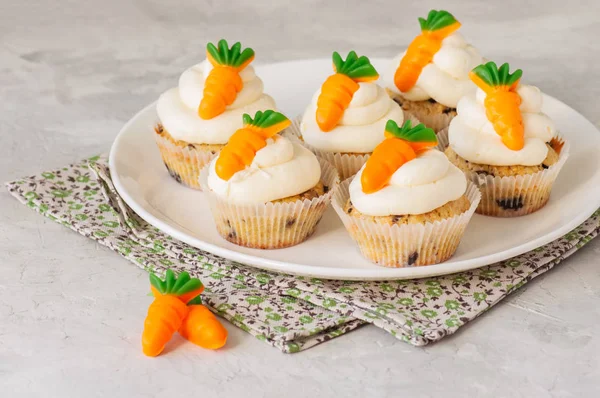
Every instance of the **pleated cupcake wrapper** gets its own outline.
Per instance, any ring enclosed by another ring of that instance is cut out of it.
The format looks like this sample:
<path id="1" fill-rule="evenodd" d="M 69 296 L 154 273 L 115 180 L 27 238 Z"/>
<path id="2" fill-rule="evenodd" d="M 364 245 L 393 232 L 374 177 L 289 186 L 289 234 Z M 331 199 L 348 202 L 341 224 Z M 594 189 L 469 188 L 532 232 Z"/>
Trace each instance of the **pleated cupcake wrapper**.
<path id="1" fill-rule="evenodd" d="M 168 170 L 169 174 L 176 180 L 182 184 L 194 189 L 201 190 L 200 186 L 198 182 L 198 178 L 203 167 L 209 163 L 219 153 L 214 153 L 191 146 L 182 147 L 175 144 L 170 140 L 156 133 L 155 138 L 163 161 Z"/>
<path id="2" fill-rule="evenodd" d="M 335 167 L 340 175 L 340 180 L 342 181 L 356 174 L 370 157 L 370 153 L 362 154 L 355 154 L 347 153 L 322 151 L 308 144 L 302 139 L 302 135 L 300 127 L 302 116 L 299 116 L 292 120 L 292 124 L 285 130 L 284 135 L 297 139 L 300 144 L 307 148 L 320 158 L 325 159 Z M 404 112 L 406 118 L 411 120 L 412 124 L 416 125 L 420 123 L 418 119 L 414 117 L 414 115 Z"/>
<path id="3" fill-rule="evenodd" d="M 343 210 L 349 198 L 349 186 L 352 178 L 342 182 L 334 194 L 332 205 L 353 239 L 358 245 L 363 256 L 378 265 L 394 268 L 437 264 L 446 260 L 452 256 L 459 244 L 467 225 L 479 203 L 481 196 L 479 190 L 475 184 L 468 182 L 466 194 L 471 205 L 467 211 L 459 215 L 443 220 L 421 224 L 384 225 L 368 220 L 352 217 Z"/>
<path id="4" fill-rule="evenodd" d="M 447 127 L 437 132 L 436 136 L 437 136 L 438 141 L 438 145 L 435 147 L 439 150 L 443 152 L 446 150 L 449 145 L 449 136 L 448 134 L 449 128 Z"/>
<path id="5" fill-rule="evenodd" d="M 303 140 L 300 125 L 302 117 L 301 115 L 292 120 L 292 124 L 282 133 L 287 137 L 294 139 L 315 154 L 318 158 L 323 159 L 335 167 L 339 174 L 341 181 L 351 176 L 355 175 L 366 162 L 370 156 L 370 153 L 364 154 L 355 154 L 347 153 L 322 151 L 308 144 Z"/>
<path id="6" fill-rule="evenodd" d="M 437 133 L 448 127 L 451 121 L 456 115 L 444 114 L 432 114 L 425 112 L 421 112 L 413 110 L 412 109 L 411 113 L 426 126 L 433 129 Z"/>
<path id="7" fill-rule="evenodd" d="M 321 167 L 321 180 L 328 189 L 326 193 L 311 200 L 306 199 L 289 202 L 270 202 L 265 204 L 249 205 L 235 204 L 221 198 L 210 190 L 208 186 L 208 176 L 210 165 L 206 166 L 201 172 L 199 181 L 202 188 L 207 194 L 217 229 L 220 235 L 227 240 L 235 244 L 247 247 L 265 249 L 274 249 L 292 246 L 302 242 L 311 236 L 330 202 L 333 194 L 339 183 L 339 177 L 335 168 L 324 159 L 319 159 Z"/>
<path id="8" fill-rule="evenodd" d="M 437 133 L 445 128 L 449 127 L 450 122 L 456 115 L 444 114 L 432 114 L 425 111 L 424 107 L 422 112 L 416 107 L 412 107 L 411 112 L 403 111 L 412 115 L 415 119 L 420 120 L 420 122 L 433 129 Z M 389 89 L 385 88 L 388 95 L 395 100 L 397 98 L 401 98 L 402 102 L 415 102 L 403 98 Z"/>
<path id="9" fill-rule="evenodd" d="M 521 216 L 535 212 L 544 206 L 549 199 L 553 184 L 569 156 L 570 144 L 562 135 L 557 134 L 556 138 L 564 143 L 557 162 L 548 168 L 533 174 L 505 177 L 485 175 L 476 172 L 464 171 L 468 179 L 480 187 L 482 198 L 479 206 L 476 212 L 479 214 L 500 217 L 512 217 Z M 447 143 L 448 129 L 437 135 L 443 134 Z M 447 149 L 447 145 L 442 150 Z"/>

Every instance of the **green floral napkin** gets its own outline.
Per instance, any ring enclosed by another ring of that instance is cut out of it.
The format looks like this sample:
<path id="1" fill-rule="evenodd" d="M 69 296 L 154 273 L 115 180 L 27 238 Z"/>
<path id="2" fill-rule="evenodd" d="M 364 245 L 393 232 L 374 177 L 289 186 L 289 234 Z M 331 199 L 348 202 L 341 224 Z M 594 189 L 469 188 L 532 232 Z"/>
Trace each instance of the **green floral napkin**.
<path id="1" fill-rule="evenodd" d="M 144 269 L 162 274 L 166 268 L 186 270 L 203 281 L 207 288 L 203 297 L 206 304 L 235 325 L 287 353 L 298 352 L 341 335 L 366 323 L 370 323 L 413 345 L 422 346 L 451 334 L 530 280 L 547 271 L 595 237 L 600 227 L 600 211 L 564 237 L 531 252 L 494 265 L 463 273 L 426 279 L 379 282 L 333 281 L 290 276 L 262 271 L 209 254 L 178 241 L 147 224 L 128 208 L 114 190 L 104 157 L 95 157 L 74 165 L 7 183 L 8 191 L 20 201 L 38 212 L 115 251 Z"/>

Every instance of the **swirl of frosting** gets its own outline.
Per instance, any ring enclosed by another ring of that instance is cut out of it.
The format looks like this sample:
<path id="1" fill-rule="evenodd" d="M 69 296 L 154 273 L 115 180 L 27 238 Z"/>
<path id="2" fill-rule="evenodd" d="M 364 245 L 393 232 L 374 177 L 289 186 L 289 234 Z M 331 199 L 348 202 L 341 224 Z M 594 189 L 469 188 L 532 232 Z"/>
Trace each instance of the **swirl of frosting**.
<path id="1" fill-rule="evenodd" d="M 198 107 L 203 97 L 205 80 L 213 66 L 206 60 L 201 63 L 193 66 L 185 71 L 180 77 L 178 87 L 170 89 L 161 95 L 157 104 L 158 117 L 165 128 L 173 138 L 191 143 L 204 144 L 225 144 L 233 133 L 242 127 L 242 115 L 246 113 L 254 115 L 257 111 L 275 108 L 275 102 L 270 96 L 263 93 L 263 82 L 255 73 L 254 68 L 250 65 L 243 69 L 240 73 L 243 83 L 243 87 L 232 104 L 228 106 L 224 112 L 216 117 L 206 120 L 199 117 L 198 112 Z"/>
<path id="2" fill-rule="evenodd" d="M 497 166 L 511 166 L 515 165 L 532 166 L 541 164 L 547 156 L 548 149 L 546 145 L 556 134 L 556 129 L 554 123 L 546 114 L 542 113 L 542 94 L 537 87 L 526 85 L 520 85 L 516 91 L 521 98 L 520 108 L 523 121 L 525 142 L 523 148 L 517 151 L 507 148 L 495 130 L 492 124 L 487 118 L 484 103 L 486 95 L 481 89 L 477 89 L 476 94 L 464 97 L 458 102 L 457 115 L 450 124 L 449 131 L 449 141 L 452 148 L 458 155 L 467 160 L 476 163 Z"/>
<path id="3" fill-rule="evenodd" d="M 391 119 L 402 125 L 405 116 L 400 106 L 391 99 L 382 87 L 370 82 L 359 83 L 359 88 L 354 94 L 338 125 L 329 132 L 323 132 L 319 127 L 316 120 L 317 101 L 321 90 L 314 95 L 310 105 L 304 113 L 300 127 L 304 141 L 311 146 L 326 152 L 368 153 L 373 151 L 376 146 L 384 139 L 384 133 L 386 122 Z"/>
<path id="4" fill-rule="evenodd" d="M 217 175 L 215 167 L 217 159 L 213 160 L 210 166 L 208 178 L 208 185 L 211 190 L 221 197 L 239 204 L 255 204 L 268 202 L 296 195 L 306 191 L 317 185 L 321 176 L 321 170 L 319 162 L 314 154 L 304 147 L 281 136 L 276 135 L 266 141 L 268 145 L 258 151 L 251 165 L 245 169 L 236 173 L 228 180 L 223 180 Z"/>
<path id="5" fill-rule="evenodd" d="M 461 33 L 455 32 L 442 40 L 441 47 L 433 57 L 433 61 L 423 68 L 415 85 L 407 92 L 400 92 L 394 82 L 394 76 L 397 68 L 406 53 L 406 50 L 393 59 L 388 69 L 383 76 L 384 85 L 394 93 L 398 94 L 411 101 L 419 101 L 432 99 L 450 108 L 456 108 L 458 102 L 461 97 L 475 92 L 476 87 L 469 78 L 469 72 L 476 66 L 483 62 L 483 58 L 475 48 L 466 42 Z"/>
<path id="6" fill-rule="evenodd" d="M 364 214 L 372 216 L 407 215 L 423 214 L 431 211 L 459 198 L 466 192 L 467 184 L 466 177 L 456 166 L 452 165 L 443 153 L 433 148 L 419 153 L 416 158 L 406 163 L 394 172 L 388 185 L 375 192 L 367 194 L 362 190 L 361 177 L 365 166 L 359 171 L 350 184 L 349 189 L 351 202 L 357 210 Z"/>

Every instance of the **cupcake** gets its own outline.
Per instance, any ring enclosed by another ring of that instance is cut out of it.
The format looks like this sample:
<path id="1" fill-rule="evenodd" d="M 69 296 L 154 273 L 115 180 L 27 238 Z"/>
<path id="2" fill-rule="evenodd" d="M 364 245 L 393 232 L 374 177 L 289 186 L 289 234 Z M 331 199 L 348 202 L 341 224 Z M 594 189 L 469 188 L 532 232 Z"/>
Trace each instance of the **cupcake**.
<path id="1" fill-rule="evenodd" d="M 263 83 L 255 73 L 253 67 L 249 65 L 254 58 L 254 52 L 251 48 L 242 49 L 240 43 L 236 43 L 230 48 L 225 40 L 220 40 L 218 46 L 208 43 L 206 60 L 186 70 L 180 77 L 178 87 L 170 89 L 161 95 L 157 103 L 157 110 L 159 122 L 155 129 L 155 137 L 164 163 L 171 176 L 181 183 L 192 188 L 199 189 L 198 178 L 201 169 L 215 156 L 219 153 L 233 133 L 242 127 L 242 115 L 246 113 L 253 114 L 260 110 L 271 109 L 275 107 L 274 99 L 263 93 Z"/>
<path id="2" fill-rule="evenodd" d="M 394 58 L 382 79 L 388 92 L 402 107 L 405 111 L 412 114 L 423 123 L 437 132 L 447 127 L 450 121 L 456 114 L 457 103 L 461 97 L 475 92 L 476 87 L 469 79 L 469 71 L 484 61 L 478 51 L 465 40 L 461 34 L 457 32 L 461 25 L 449 12 L 442 10 L 431 10 L 426 19 L 420 17 L 421 34 L 414 39 L 406 50 Z"/>
<path id="3" fill-rule="evenodd" d="M 268 110 L 264 112 L 257 112 L 254 118 L 244 114 L 244 126 L 235 133 L 217 157 L 204 168 L 200 175 L 200 186 L 207 193 L 218 232 L 225 239 L 235 244 L 252 248 L 269 249 L 282 248 L 295 245 L 307 239 L 314 231 L 331 199 L 331 195 L 340 181 L 335 168 L 325 161 L 319 159 L 309 150 L 300 144 L 278 134 L 290 124 L 289 119 L 277 112 Z"/>
<path id="4" fill-rule="evenodd" d="M 483 197 L 476 212 L 481 214 L 500 217 L 520 216 L 534 212 L 543 207 L 548 201 L 553 184 L 568 155 L 568 145 L 557 133 L 553 121 L 542 112 L 542 94 L 537 87 L 520 84 L 521 69 L 509 74 L 509 64 L 503 64 L 499 69 L 492 61 L 474 68 L 470 77 L 479 87 L 476 93 L 464 97 L 459 101 L 457 115 L 452 121 L 449 128 L 449 146 L 446 150 L 446 154 L 452 163 L 466 173 L 468 179 L 479 185 Z"/>
<path id="5" fill-rule="evenodd" d="M 291 130 L 296 136 L 302 139 L 305 145 L 320 157 L 325 159 L 335 166 L 343 179 L 355 174 L 365 162 L 372 151 L 384 138 L 383 133 L 386 121 L 390 119 L 400 124 L 404 122 L 404 114 L 400 106 L 390 99 L 383 88 L 374 82 L 379 75 L 366 56 L 359 57 L 352 50 L 344 61 L 337 52 L 333 52 L 333 66 L 335 73 L 328 77 L 314 97 L 305 112 L 299 125 L 295 124 Z"/>
<path id="6" fill-rule="evenodd" d="M 333 205 L 339 217 L 364 256 L 376 264 L 388 267 L 420 266 L 443 262 L 452 256 L 479 201 L 480 195 L 476 186 L 468 181 L 462 172 L 448 161 L 445 155 L 436 149 L 437 139 L 434 131 L 421 124 L 412 128 L 409 120 L 400 129 L 394 121 L 389 120 L 385 129 L 386 139 L 378 145 L 366 163 L 354 177 L 343 182 L 334 194 Z"/>

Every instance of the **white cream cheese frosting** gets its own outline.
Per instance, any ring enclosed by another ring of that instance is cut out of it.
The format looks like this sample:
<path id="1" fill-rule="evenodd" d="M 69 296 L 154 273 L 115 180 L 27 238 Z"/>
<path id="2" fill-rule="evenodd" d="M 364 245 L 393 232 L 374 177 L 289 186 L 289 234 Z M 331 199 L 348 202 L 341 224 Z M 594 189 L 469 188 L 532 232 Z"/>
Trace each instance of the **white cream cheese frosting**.
<path id="1" fill-rule="evenodd" d="M 399 91 L 394 82 L 394 76 L 397 69 L 406 53 L 406 50 L 394 58 L 382 77 L 385 87 L 411 101 L 420 101 L 432 99 L 450 108 L 456 108 L 458 102 L 461 97 L 475 92 L 476 86 L 469 78 L 469 72 L 478 65 L 484 62 L 483 58 L 475 48 L 468 43 L 460 33 L 455 32 L 443 40 L 440 50 L 433 56 L 433 61 L 424 67 L 414 87 L 403 93 Z"/>
<path id="2" fill-rule="evenodd" d="M 263 82 L 255 73 L 254 68 L 250 65 L 243 69 L 240 73 L 243 83 L 243 87 L 232 104 L 227 107 L 225 112 L 211 119 L 205 120 L 198 115 L 198 108 L 203 96 L 205 80 L 213 67 L 211 63 L 206 60 L 184 71 L 180 77 L 178 87 L 170 89 L 161 95 L 157 104 L 157 111 L 160 122 L 173 138 L 191 143 L 204 144 L 225 144 L 233 133 L 243 127 L 242 117 L 245 112 L 253 116 L 256 112 L 275 108 L 275 101 L 263 92 Z"/>
<path id="3" fill-rule="evenodd" d="M 315 94 L 302 119 L 300 127 L 303 139 L 309 145 L 324 152 L 365 153 L 370 153 L 384 138 L 385 125 L 390 118 L 399 125 L 403 125 L 404 117 L 403 111 L 398 104 L 391 100 L 383 88 L 375 83 L 369 82 L 367 83 L 359 83 L 359 89 L 355 92 L 349 105 L 339 123 L 334 129 L 328 132 L 323 132 L 319 127 L 316 120 L 317 101 L 320 94 L 320 90 Z"/>
<path id="4" fill-rule="evenodd" d="M 477 89 L 476 94 L 464 97 L 459 102 L 457 109 L 457 115 L 449 125 L 449 144 L 458 155 L 467 160 L 476 163 L 497 166 L 508 166 L 517 165 L 530 166 L 542 164 L 547 155 L 548 149 L 546 145 L 556 134 L 556 129 L 553 122 L 546 114 L 542 113 L 542 94 L 537 87 L 526 85 L 520 85 L 516 91 L 522 99 L 520 107 L 523 121 L 525 141 L 524 146 L 521 150 L 515 151 L 508 148 L 502 143 L 501 138 L 495 131 L 492 124 L 487 118 L 484 103 L 486 95 L 481 89 Z"/>
<path id="5" fill-rule="evenodd" d="M 401 166 L 392 176 L 388 185 L 373 193 L 367 194 L 362 191 L 361 177 L 365 166 L 359 171 L 350 184 L 349 189 L 350 199 L 355 208 L 362 213 L 372 216 L 407 215 L 424 214 L 442 206 L 451 201 L 459 199 L 466 191 L 467 181 L 462 171 L 452 164 L 442 152 L 434 149 L 430 149 L 420 153 L 417 157 Z"/>
<path id="6" fill-rule="evenodd" d="M 238 204 L 255 204 L 264 203 L 296 195 L 311 189 L 317 185 L 321 177 L 321 170 L 319 162 L 314 154 L 300 144 L 294 143 L 284 137 L 277 135 L 267 140 L 267 145 L 258 151 L 251 165 L 244 170 L 237 172 L 228 180 L 221 179 L 216 173 L 215 167 L 217 159 L 213 160 L 210 166 L 208 178 L 208 185 L 211 190 L 221 197 Z"/>

